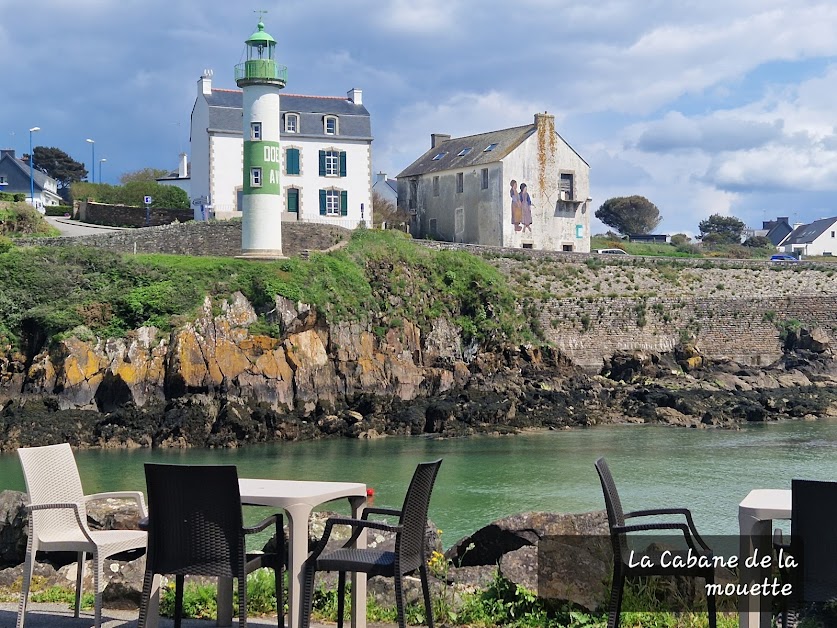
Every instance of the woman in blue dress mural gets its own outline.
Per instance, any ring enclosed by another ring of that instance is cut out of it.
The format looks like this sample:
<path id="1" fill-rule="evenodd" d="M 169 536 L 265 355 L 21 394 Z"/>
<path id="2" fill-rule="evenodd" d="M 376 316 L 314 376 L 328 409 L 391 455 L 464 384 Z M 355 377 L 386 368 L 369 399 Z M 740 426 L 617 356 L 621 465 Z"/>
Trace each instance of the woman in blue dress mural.
<path id="1" fill-rule="evenodd" d="M 523 232 L 529 231 L 531 234 L 532 215 L 531 208 L 532 204 L 530 196 L 527 190 L 527 186 L 524 182 L 520 184 L 519 202 L 522 212 L 522 216 Z"/>

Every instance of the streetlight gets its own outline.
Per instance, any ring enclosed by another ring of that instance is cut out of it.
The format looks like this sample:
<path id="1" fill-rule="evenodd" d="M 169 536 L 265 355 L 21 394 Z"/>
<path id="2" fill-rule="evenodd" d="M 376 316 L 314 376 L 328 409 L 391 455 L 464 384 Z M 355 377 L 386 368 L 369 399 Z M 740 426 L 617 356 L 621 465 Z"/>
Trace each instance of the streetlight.
<path id="1" fill-rule="evenodd" d="M 33 209 L 35 205 L 34 200 L 34 188 L 33 165 L 34 158 L 33 154 L 33 150 L 32 133 L 41 131 L 40 127 L 35 126 L 29 129 L 30 149 L 30 203 Z"/>
<path id="2" fill-rule="evenodd" d="M 95 156 L 95 140 L 88 138 L 85 141 L 91 144 L 92 155 L 91 164 L 91 173 L 92 183 L 95 183 L 95 163 L 96 165 Z"/>
<path id="3" fill-rule="evenodd" d="M 102 163 L 107 161 L 107 159 L 102 157 L 99 161 L 99 182 L 101 185 L 102 181 Z"/>

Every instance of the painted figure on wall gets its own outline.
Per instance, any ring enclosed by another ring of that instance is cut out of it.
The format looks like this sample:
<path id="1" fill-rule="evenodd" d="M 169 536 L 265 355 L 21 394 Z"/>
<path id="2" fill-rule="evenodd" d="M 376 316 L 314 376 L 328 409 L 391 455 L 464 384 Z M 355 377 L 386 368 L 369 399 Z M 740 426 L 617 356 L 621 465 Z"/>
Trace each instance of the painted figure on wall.
<path id="1" fill-rule="evenodd" d="M 514 225 L 515 231 L 521 231 L 522 213 L 519 194 L 516 180 L 512 179 L 510 182 L 510 189 L 509 193 L 511 198 L 511 223 Z"/>
<path id="2" fill-rule="evenodd" d="M 519 204 L 522 217 L 522 225 L 523 223 L 522 231 L 532 233 L 531 225 L 532 223 L 532 213 L 531 209 L 532 205 L 531 198 L 527 190 L 527 187 L 525 183 L 520 183 Z"/>

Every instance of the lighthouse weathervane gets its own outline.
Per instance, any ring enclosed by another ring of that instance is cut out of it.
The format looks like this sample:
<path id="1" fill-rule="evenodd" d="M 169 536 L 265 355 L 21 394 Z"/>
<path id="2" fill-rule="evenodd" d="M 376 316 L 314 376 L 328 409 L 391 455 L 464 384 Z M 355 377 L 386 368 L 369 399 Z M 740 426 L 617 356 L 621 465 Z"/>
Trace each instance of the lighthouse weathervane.
<path id="1" fill-rule="evenodd" d="M 275 63 L 276 40 L 264 30 L 263 16 L 267 11 L 260 11 L 257 29 L 246 42 L 247 60 L 235 66 L 236 84 L 243 90 L 243 157 L 242 256 L 267 259 L 282 257 L 280 172 L 281 168 L 280 125 L 280 100 L 279 91 L 285 87 L 288 69 Z"/>

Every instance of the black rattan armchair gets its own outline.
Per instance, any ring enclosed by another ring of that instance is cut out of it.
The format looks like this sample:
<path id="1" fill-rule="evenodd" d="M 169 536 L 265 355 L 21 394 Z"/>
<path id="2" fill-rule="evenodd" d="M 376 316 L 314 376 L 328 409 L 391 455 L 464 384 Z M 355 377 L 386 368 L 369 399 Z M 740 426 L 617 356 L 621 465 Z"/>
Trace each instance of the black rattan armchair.
<path id="1" fill-rule="evenodd" d="M 306 561 L 301 605 L 300 628 L 308 628 L 310 623 L 315 571 L 338 571 L 338 628 L 342 628 L 345 596 L 345 578 L 347 572 L 360 572 L 372 576 L 380 575 L 394 578 L 397 613 L 399 628 L 405 628 L 404 598 L 402 576 L 418 569 L 421 578 L 428 628 L 434 628 L 425 554 L 425 536 L 430 498 L 435 479 L 442 460 L 419 464 L 414 473 L 401 510 L 382 508 L 366 508 L 361 519 L 329 518 L 320 542 Z M 355 549 L 353 545 L 363 530 L 368 528 L 394 532 L 396 536 L 394 551 L 374 549 Z M 352 527 L 352 535 L 342 548 L 324 553 L 333 525 L 347 525 Z M 392 525 L 367 519 L 369 514 L 380 514 L 398 517 L 398 524 Z"/>
<path id="2" fill-rule="evenodd" d="M 837 534 L 835 530 L 834 512 L 837 507 L 837 482 L 793 479 L 792 484 L 791 534 L 790 544 L 786 544 L 779 528 L 774 532 L 774 545 L 777 550 L 782 550 L 785 556 L 781 562 L 777 561 L 784 582 L 792 584 L 791 595 L 782 598 L 782 626 L 794 625 L 801 613 L 816 610 L 816 605 L 832 602 L 837 596 Z M 788 569 L 788 555 L 792 556 L 797 567 Z M 791 621 L 789 625 L 788 601 L 791 607 Z M 814 605 L 813 609 L 806 608 L 807 605 Z"/>
<path id="3" fill-rule="evenodd" d="M 608 618 L 608 628 L 618 628 L 624 584 L 626 577 L 645 576 L 688 576 L 704 578 L 707 584 L 714 584 L 714 568 L 697 566 L 693 567 L 672 567 L 669 561 L 653 560 L 651 567 L 635 564 L 640 562 L 637 556 L 633 562 L 628 561 L 630 551 L 627 535 L 632 532 L 659 530 L 676 530 L 683 534 L 686 543 L 694 554 L 712 558 L 712 551 L 696 530 L 690 511 L 684 508 L 668 508 L 636 511 L 627 513 L 623 512 L 618 492 L 607 464 L 604 458 L 600 458 L 594 463 L 602 485 L 607 512 L 612 547 L 614 555 L 614 566 Z M 683 515 L 686 522 L 667 522 L 626 525 L 625 519 L 658 515 Z M 707 602 L 710 628 L 716 628 L 716 608 L 714 595 L 708 595 Z"/>
<path id="4" fill-rule="evenodd" d="M 282 570 L 283 562 L 283 520 L 281 515 L 272 515 L 255 526 L 244 528 L 243 523 L 240 496 L 236 467 L 231 465 L 181 465 L 145 464 L 149 508 L 147 558 L 138 624 L 139 628 L 145 628 L 154 574 L 175 575 L 175 627 L 180 628 L 182 611 L 184 575 L 195 575 L 238 579 L 239 627 L 246 627 L 246 575 L 258 567 L 274 568 L 277 605 L 277 620 L 279 628 L 283 628 Z M 271 524 L 276 526 L 276 553 L 246 555 L 245 535 L 266 530 Z"/>

